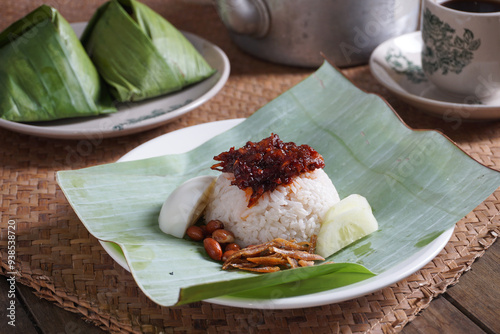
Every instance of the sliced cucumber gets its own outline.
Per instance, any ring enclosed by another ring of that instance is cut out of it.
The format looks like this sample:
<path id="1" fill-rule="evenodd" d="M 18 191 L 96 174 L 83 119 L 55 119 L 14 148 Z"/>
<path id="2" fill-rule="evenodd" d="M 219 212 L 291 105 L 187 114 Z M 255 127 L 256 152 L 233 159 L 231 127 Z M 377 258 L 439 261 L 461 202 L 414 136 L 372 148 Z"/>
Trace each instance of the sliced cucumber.
<path id="1" fill-rule="evenodd" d="M 377 230 L 379 225 L 372 212 L 371 207 L 366 199 L 362 195 L 353 194 L 343 199 L 339 202 L 333 205 L 326 213 L 319 232 L 317 241 L 316 252 L 325 258 L 331 255 L 355 241 Z"/>

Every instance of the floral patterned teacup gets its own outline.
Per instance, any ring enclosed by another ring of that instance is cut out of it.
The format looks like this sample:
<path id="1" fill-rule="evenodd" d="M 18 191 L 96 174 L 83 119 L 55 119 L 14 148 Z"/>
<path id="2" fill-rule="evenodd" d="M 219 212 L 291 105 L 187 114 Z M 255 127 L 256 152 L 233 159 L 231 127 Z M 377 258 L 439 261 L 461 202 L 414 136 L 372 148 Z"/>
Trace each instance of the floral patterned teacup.
<path id="1" fill-rule="evenodd" d="M 422 68 L 429 81 L 442 90 L 456 94 L 480 98 L 490 96 L 500 91 L 500 12 L 481 13 L 460 11 L 443 6 L 444 0 L 424 0 L 422 15 L 422 36 L 423 40 L 422 59 Z"/>

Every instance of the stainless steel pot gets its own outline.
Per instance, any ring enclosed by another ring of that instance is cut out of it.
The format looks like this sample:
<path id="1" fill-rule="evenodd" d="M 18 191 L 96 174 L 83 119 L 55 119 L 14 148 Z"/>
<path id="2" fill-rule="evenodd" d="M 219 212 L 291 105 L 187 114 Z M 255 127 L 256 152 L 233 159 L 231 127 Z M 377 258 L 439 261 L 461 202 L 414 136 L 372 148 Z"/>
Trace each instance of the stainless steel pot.
<path id="1" fill-rule="evenodd" d="M 255 56 L 278 63 L 308 67 L 318 67 L 323 61 L 322 53 L 340 67 L 351 66 L 366 63 L 373 49 L 382 42 L 392 37 L 416 30 L 418 23 L 420 0 L 216 0 L 217 10 L 223 22 L 228 29 L 232 39 L 241 49 Z"/>

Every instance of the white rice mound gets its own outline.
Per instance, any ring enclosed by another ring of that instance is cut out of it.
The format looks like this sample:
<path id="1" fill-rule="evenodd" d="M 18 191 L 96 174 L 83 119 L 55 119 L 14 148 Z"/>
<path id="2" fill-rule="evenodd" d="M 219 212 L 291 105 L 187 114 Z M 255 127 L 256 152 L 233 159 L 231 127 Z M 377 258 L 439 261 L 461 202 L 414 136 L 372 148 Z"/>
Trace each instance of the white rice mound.
<path id="1" fill-rule="evenodd" d="M 294 239 L 298 242 L 309 241 L 311 236 L 319 232 L 322 217 L 332 205 L 340 201 L 339 196 L 332 182 L 326 173 L 321 169 L 317 169 L 312 172 L 302 174 L 287 186 L 279 186 L 272 192 L 266 191 L 252 207 L 248 208 L 248 201 L 250 197 L 250 193 L 230 184 L 234 177 L 232 173 L 222 173 L 217 179 L 205 212 L 205 221 L 217 219 L 223 222 L 226 229 L 234 233 L 237 243 L 243 247 L 265 243 L 275 238 Z"/>

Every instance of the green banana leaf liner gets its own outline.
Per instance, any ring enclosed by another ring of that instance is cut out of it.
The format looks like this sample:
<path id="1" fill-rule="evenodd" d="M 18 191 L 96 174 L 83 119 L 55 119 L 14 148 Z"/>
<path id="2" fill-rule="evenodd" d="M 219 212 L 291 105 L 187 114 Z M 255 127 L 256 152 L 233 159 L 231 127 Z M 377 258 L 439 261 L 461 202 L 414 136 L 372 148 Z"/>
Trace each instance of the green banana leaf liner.
<path id="1" fill-rule="evenodd" d="M 392 109 L 379 97 L 361 91 L 329 64 L 325 63 L 315 73 L 256 112 L 245 121 L 188 152 L 134 161 L 109 164 L 77 170 L 57 172 L 57 180 L 66 197 L 89 232 L 99 239 L 113 242 L 121 249 L 137 283 L 152 300 L 163 306 L 188 303 L 224 295 L 253 298 L 273 299 L 329 290 L 383 273 L 410 259 L 477 206 L 500 186 L 500 173 L 479 164 L 442 135 L 434 131 L 415 131 L 404 125 Z M 162 233 L 158 226 L 158 217 L 163 201 L 184 181 L 200 175 L 219 175 L 210 169 L 214 156 L 231 147 L 240 147 L 248 141 L 257 141 L 274 132 L 284 140 L 309 145 L 322 154 L 326 165 L 324 170 L 330 176 L 341 198 L 356 193 L 367 197 L 379 224 L 379 230 L 333 254 L 326 260 L 334 263 L 287 270 L 263 275 L 222 270 L 221 264 L 208 258 L 202 243 L 177 238 Z"/>
<path id="2" fill-rule="evenodd" d="M 180 90 L 187 86 L 198 82 L 210 76 L 215 72 L 187 39 L 172 25 L 162 17 L 144 4 L 133 0 L 113 0 L 106 3 L 99 8 L 91 19 L 82 36 L 81 41 L 99 72 L 110 87 L 111 92 L 117 100 L 121 102 L 142 100 Z"/>
<path id="3" fill-rule="evenodd" d="M 0 117 L 9 121 L 24 122 L 48 121 L 64 118 L 98 115 L 117 111 L 97 71 L 68 22 L 53 8 L 43 5 L 10 26 L 0 34 Z"/>

